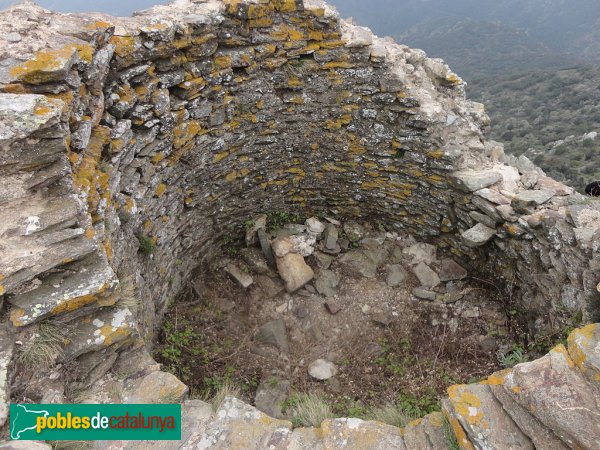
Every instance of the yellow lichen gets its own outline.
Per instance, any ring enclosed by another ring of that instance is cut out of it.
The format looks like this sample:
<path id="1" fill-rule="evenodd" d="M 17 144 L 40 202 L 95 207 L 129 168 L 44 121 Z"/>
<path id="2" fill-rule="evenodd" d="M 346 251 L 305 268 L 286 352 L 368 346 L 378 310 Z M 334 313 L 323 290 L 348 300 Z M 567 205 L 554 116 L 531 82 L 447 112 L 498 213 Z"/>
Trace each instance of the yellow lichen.
<path id="1" fill-rule="evenodd" d="M 160 197 L 165 193 L 167 189 L 167 185 L 163 183 L 162 183 L 158 185 L 155 191 L 155 195 L 158 197 Z"/>
<path id="2" fill-rule="evenodd" d="M 325 69 L 346 69 L 353 68 L 355 65 L 351 63 L 346 61 L 333 61 L 325 63 L 322 67 Z"/>
<path id="3" fill-rule="evenodd" d="M 130 36 L 112 36 L 109 42 L 115 46 L 115 54 L 122 58 L 127 56 L 131 54 L 135 51 L 136 45 L 136 41 L 134 37 Z"/>
<path id="4" fill-rule="evenodd" d="M 222 152 L 216 153 L 214 157 L 213 158 L 213 162 L 214 164 L 218 163 L 227 157 L 231 153 L 228 151 L 224 151 Z"/>
<path id="5" fill-rule="evenodd" d="M 563 344 L 559 344 L 551 350 L 552 353 L 556 353 L 562 355 L 565 359 L 565 361 L 570 368 L 574 368 L 575 364 L 571 358 L 566 348 Z"/>
<path id="6" fill-rule="evenodd" d="M 484 426 L 483 420 L 484 414 L 480 408 L 481 406 L 481 400 L 476 395 L 469 391 L 467 386 L 463 385 L 456 385 L 448 388 L 448 394 L 450 399 L 453 404 L 456 411 L 459 414 L 470 424 Z"/>
<path id="7" fill-rule="evenodd" d="M 429 156 L 431 158 L 437 159 L 441 159 L 444 155 L 444 152 L 441 150 L 438 150 L 430 152 L 426 155 Z"/>
<path id="8" fill-rule="evenodd" d="M 465 431 L 460 423 L 455 417 L 449 416 L 447 418 L 450 424 L 459 445 L 463 450 L 475 450 L 475 448 L 468 438 Z"/>
<path id="9" fill-rule="evenodd" d="M 598 328 L 598 324 L 591 324 L 573 331 L 569 336 L 567 340 L 568 350 L 570 356 L 573 361 L 578 367 L 583 368 L 587 358 L 583 350 L 591 345 L 591 342 Z"/>
<path id="10" fill-rule="evenodd" d="M 223 56 L 218 56 L 214 58 L 214 63 L 215 67 L 219 69 L 223 69 L 231 67 L 232 62 L 232 58 L 231 57 L 226 55 L 221 55 Z"/>
<path id="11" fill-rule="evenodd" d="M 65 62 L 73 57 L 76 50 L 75 46 L 69 45 L 57 50 L 47 50 L 36 52 L 33 58 L 25 62 L 10 69 L 11 76 L 21 81 L 32 84 L 40 84 L 55 81 L 57 71 L 61 70 L 65 66 Z"/>
<path id="12" fill-rule="evenodd" d="M 498 372 L 495 373 L 491 375 L 485 380 L 480 383 L 481 384 L 494 385 L 502 385 L 506 379 L 506 378 L 512 371 L 512 369 L 505 369 L 505 370 Z"/>
<path id="13" fill-rule="evenodd" d="M 10 313 L 10 319 L 14 326 L 16 327 L 20 327 L 25 325 L 24 318 L 26 316 L 26 312 L 24 309 L 20 308 L 13 308 Z"/>

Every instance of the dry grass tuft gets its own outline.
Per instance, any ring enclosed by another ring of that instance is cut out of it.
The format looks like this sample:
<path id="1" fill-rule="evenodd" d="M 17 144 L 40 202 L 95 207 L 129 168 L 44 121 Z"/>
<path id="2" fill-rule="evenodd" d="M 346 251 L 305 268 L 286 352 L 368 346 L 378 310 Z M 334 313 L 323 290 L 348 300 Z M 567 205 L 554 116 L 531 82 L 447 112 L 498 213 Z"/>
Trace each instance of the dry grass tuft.
<path id="1" fill-rule="evenodd" d="M 239 399 L 241 396 L 241 389 L 237 385 L 227 379 L 218 389 L 216 393 L 213 398 L 209 401 L 212 406 L 214 411 L 217 411 L 221 406 L 223 402 L 226 397 L 234 397 Z"/>
<path id="2" fill-rule="evenodd" d="M 324 420 L 337 417 L 336 416 L 329 404 L 316 394 L 304 394 L 299 397 L 297 403 L 294 408 L 292 419 L 294 426 L 319 427 Z"/>
<path id="3" fill-rule="evenodd" d="M 405 427 L 410 422 L 418 418 L 408 413 L 398 406 L 393 404 L 387 404 L 387 405 L 376 407 L 370 410 L 367 416 L 367 420 L 371 420 L 380 422 L 400 428 Z"/>
<path id="4" fill-rule="evenodd" d="M 20 347 L 17 359 L 17 364 L 29 370 L 46 370 L 55 365 L 57 361 L 63 354 L 63 349 L 64 341 L 68 333 L 68 329 L 61 323 L 50 321 L 46 321 L 39 324 L 37 331 L 33 334 L 31 338 Z"/>

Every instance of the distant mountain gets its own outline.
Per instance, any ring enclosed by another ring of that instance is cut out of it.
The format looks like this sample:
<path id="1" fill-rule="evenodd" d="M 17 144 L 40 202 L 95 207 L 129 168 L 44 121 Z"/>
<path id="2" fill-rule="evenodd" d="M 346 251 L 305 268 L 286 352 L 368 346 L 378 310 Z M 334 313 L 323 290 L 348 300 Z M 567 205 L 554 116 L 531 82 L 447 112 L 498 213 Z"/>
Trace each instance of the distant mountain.
<path id="1" fill-rule="evenodd" d="M 466 89 L 469 97 L 484 103 L 492 120 L 491 137 L 504 143 L 508 153 L 527 155 L 553 177 L 580 189 L 593 180 L 600 179 L 600 137 L 590 137 L 589 133 L 600 132 L 600 67 L 583 65 L 563 70 L 532 70 L 522 73 L 501 74 L 496 76 L 484 76 L 473 79 Z"/>
<path id="2" fill-rule="evenodd" d="M 525 69 L 565 68 L 580 62 L 579 58 L 568 55 L 558 55 L 539 40 L 530 36 L 527 30 L 519 29 L 497 22 L 489 22 L 470 19 L 463 20 L 455 18 L 440 18 L 426 20 L 412 27 L 405 32 L 395 36 L 398 41 L 410 46 L 425 49 L 429 56 L 443 58 L 455 71 L 468 80 L 476 76 L 501 74 Z"/>
<path id="3" fill-rule="evenodd" d="M 581 189 L 591 180 L 600 179 L 600 133 L 600 103 L 600 0 L 428 0 L 328 0 L 337 6 L 343 16 L 353 16 L 356 22 L 370 26 L 377 34 L 394 36 L 401 43 L 425 50 L 429 56 L 442 58 L 467 81 L 467 96 L 485 104 L 492 121 L 491 137 L 504 143 L 508 153 L 527 155 L 553 177 Z"/>
<path id="4" fill-rule="evenodd" d="M 371 0 L 367 2 L 363 0 L 330 0 L 344 16 L 352 16 L 359 22 L 370 26 L 379 34 L 401 36 L 411 28 L 432 20 L 440 19 L 471 20 L 495 23 L 499 22 L 510 27 L 527 30 L 531 38 L 540 42 L 554 53 L 568 53 L 594 59 L 600 61 L 600 20 L 600 1 L 596 0 L 412 0 Z"/>

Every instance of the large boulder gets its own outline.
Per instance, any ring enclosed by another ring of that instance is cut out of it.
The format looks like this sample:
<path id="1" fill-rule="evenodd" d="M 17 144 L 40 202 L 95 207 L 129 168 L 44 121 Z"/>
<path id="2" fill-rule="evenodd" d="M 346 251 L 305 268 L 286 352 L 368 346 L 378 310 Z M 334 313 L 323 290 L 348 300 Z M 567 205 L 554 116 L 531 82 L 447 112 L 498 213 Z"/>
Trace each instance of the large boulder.
<path id="1" fill-rule="evenodd" d="M 291 293 L 296 291 L 313 279 L 314 275 L 314 271 L 306 263 L 303 256 L 296 252 L 293 241 L 288 237 L 280 237 L 274 241 L 272 246 L 276 257 L 276 262 L 278 271 L 284 282 L 286 290 Z"/>

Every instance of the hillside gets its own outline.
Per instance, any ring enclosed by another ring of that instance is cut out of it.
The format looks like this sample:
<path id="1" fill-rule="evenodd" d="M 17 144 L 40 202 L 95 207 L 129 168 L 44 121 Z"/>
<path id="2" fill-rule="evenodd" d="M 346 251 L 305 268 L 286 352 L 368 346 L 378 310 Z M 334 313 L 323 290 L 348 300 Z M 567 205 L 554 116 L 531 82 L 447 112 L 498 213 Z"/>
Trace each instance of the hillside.
<path id="1" fill-rule="evenodd" d="M 515 28 L 499 22 L 480 21 L 472 19 L 440 18 L 424 21 L 395 36 L 398 41 L 410 46 L 425 49 L 429 56 L 442 58 L 456 70 L 467 80 L 477 76 L 485 76 L 529 69 L 546 69 L 560 67 L 565 68 L 578 62 L 578 58 L 568 55 L 558 55 L 541 41 L 530 36 L 528 30 Z"/>
<path id="2" fill-rule="evenodd" d="M 597 60 L 600 59 L 600 41 L 597 37 L 599 33 L 600 3 L 595 0 L 578 0 L 574 1 L 560 0 L 457 0 L 450 2 L 443 0 L 374 0 L 367 2 L 360 0 L 331 0 L 344 16 L 352 16 L 360 22 L 372 27 L 378 34 L 401 35 L 412 27 L 438 19 L 473 20 L 483 22 L 499 22 L 510 27 L 527 30 L 532 38 L 541 42 L 554 53 L 569 53 Z"/>
<path id="3" fill-rule="evenodd" d="M 597 161 L 600 141 L 582 137 L 591 132 L 600 131 L 600 71 L 598 67 L 582 65 L 564 70 L 534 70 L 522 73 L 474 78 L 468 88 L 468 96 L 484 103 L 492 119 L 491 137 L 504 143 L 508 153 L 526 154 L 552 176 L 580 189 L 592 179 L 600 179 L 600 166 Z"/>

